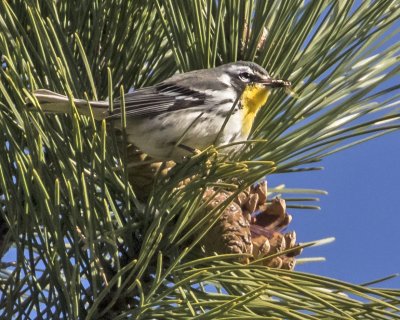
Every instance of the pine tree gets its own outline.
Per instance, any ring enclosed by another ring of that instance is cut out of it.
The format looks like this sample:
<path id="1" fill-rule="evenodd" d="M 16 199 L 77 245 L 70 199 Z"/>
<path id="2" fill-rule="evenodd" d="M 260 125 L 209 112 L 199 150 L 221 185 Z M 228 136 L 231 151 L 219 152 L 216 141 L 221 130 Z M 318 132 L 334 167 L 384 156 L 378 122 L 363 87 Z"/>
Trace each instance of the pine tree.
<path id="1" fill-rule="evenodd" d="M 359 286 L 293 270 L 295 258 L 303 248 L 330 240 L 296 244 L 296 233 L 281 230 L 291 222 L 284 201 L 274 196 L 286 193 L 282 188 L 266 188 L 265 182 L 271 174 L 318 170 L 315 164 L 331 154 L 398 129 L 400 116 L 398 111 L 399 85 L 389 86 L 387 81 L 400 72 L 399 44 L 389 42 L 400 31 L 394 26 L 400 15 L 400 3 L 395 0 L 367 1 L 259 1 L 253 0 L 135 1 L 1 0 L 0 5 L 0 51 L 2 62 L 0 73 L 0 252 L 2 257 L 0 277 L 0 316 L 5 319 L 189 319 L 378 319 L 399 318 L 400 291 Z M 110 125 L 79 114 L 73 104 L 69 115 L 44 115 L 32 94 L 33 89 L 46 88 L 73 97 L 112 100 L 128 90 L 158 83 L 175 73 L 211 67 L 236 60 L 252 60 L 265 67 L 274 76 L 293 81 L 292 92 L 275 92 L 257 117 L 250 139 L 234 159 L 223 157 L 224 149 L 212 146 L 179 164 L 150 162 L 126 143 L 123 130 L 119 133 Z M 285 190 L 302 195 L 292 208 L 317 208 L 304 204 L 323 190 Z M 35 106 L 28 109 L 27 100 Z"/>

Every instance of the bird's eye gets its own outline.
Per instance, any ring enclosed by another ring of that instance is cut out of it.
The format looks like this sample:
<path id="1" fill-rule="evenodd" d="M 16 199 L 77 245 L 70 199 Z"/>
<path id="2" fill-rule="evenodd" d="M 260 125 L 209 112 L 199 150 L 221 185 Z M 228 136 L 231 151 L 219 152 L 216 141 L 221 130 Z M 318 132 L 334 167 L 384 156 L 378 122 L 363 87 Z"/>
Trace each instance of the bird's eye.
<path id="1" fill-rule="evenodd" d="M 243 72 L 239 74 L 239 78 L 244 82 L 249 82 L 251 80 L 251 76 L 250 73 L 246 72 Z"/>

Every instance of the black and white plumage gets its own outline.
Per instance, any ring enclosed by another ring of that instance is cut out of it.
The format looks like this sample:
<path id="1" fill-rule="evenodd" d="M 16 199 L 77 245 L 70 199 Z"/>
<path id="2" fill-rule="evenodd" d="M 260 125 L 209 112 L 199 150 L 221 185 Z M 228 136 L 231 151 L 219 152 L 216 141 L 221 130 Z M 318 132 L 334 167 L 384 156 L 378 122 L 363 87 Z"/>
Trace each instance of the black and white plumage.
<path id="1" fill-rule="evenodd" d="M 187 149 L 203 149 L 212 144 L 219 145 L 241 140 L 246 140 L 249 132 L 243 130 L 243 122 L 251 111 L 251 121 L 253 121 L 255 114 L 260 106 L 254 111 L 250 110 L 243 110 L 243 102 L 239 96 L 250 86 L 255 84 L 267 92 L 269 87 L 280 87 L 285 86 L 277 80 L 273 80 L 263 68 L 252 62 L 237 62 L 220 66 L 216 68 L 199 70 L 178 74 L 154 86 L 139 89 L 135 91 L 124 95 L 127 125 L 126 130 L 128 141 L 134 144 L 146 153 L 157 159 L 170 159 L 179 160 L 188 153 Z M 46 112 L 68 112 L 70 103 L 67 97 L 45 90 L 39 90 L 34 93 L 42 108 Z M 121 111 L 120 100 L 116 99 L 114 103 L 114 110 L 111 114 L 108 110 L 108 101 L 90 101 L 94 117 L 99 120 L 104 119 L 115 122 L 115 126 L 121 126 Z M 83 114 L 90 114 L 87 101 L 75 98 L 74 102 L 79 112 Z M 229 117 L 222 133 L 220 132 L 227 117 Z M 246 103 L 252 105 L 252 98 L 248 98 Z M 231 110 L 237 99 L 239 103 Z M 179 145 L 187 147 L 181 149 Z"/>
<path id="2" fill-rule="evenodd" d="M 125 106 L 126 116 L 129 117 L 139 118 L 156 116 L 163 113 L 168 112 L 191 108 L 197 106 L 204 104 L 206 97 L 204 93 L 173 84 L 162 83 L 155 86 L 139 89 L 124 96 L 125 100 Z M 119 99 L 114 102 L 117 107 L 115 111 L 106 118 L 110 119 L 116 119 L 121 117 L 120 101 Z"/>

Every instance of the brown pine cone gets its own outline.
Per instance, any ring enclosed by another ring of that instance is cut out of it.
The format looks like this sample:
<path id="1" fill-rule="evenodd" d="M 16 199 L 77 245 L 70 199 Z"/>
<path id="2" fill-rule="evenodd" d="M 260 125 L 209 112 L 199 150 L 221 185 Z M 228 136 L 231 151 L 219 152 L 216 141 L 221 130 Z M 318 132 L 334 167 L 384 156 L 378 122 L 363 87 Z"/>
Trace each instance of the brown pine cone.
<path id="1" fill-rule="evenodd" d="M 249 220 L 245 218 L 239 205 L 232 201 L 226 208 L 218 221 L 202 240 L 202 243 L 207 253 L 217 252 L 221 254 L 226 253 L 235 253 L 239 254 L 252 252 L 252 246 L 250 230 L 250 224 Z M 203 199 L 208 202 L 206 206 L 206 211 L 210 211 L 214 209 L 223 202 L 230 196 L 230 192 L 220 192 L 216 194 L 214 190 L 208 189 L 205 193 Z"/>
<path id="2" fill-rule="evenodd" d="M 262 183 L 256 186 L 253 186 L 240 193 L 236 198 L 224 211 L 220 219 L 205 237 L 203 244 L 207 252 L 228 253 L 247 253 L 252 254 L 254 260 L 260 259 L 260 263 L 270 267 L 286 269 L 293 269 L 295 265 L 295 256 L 299 255 L 302 251 L 296 243 L 296 235 L 294 231 L 286 233 L 280 232 L 291 222 L 291 216 L 286 213 L 286 205 L 283 199 L 276 198 L 272 200 L 270 204 L 267 204 L 267 190 L 266 183 Z M 214 197 L 207 206 L 207 210 L 212 210 L 222 201 L 226 200 L 231 194 L 231 192 L 220 192 L 216 196 L 214 190 L 207 190 L 204 197 L 206 202 L 210 198 Z M 290 250 L 284 254 L 279 253 Z"/>
<path id="3" fill-rule="evenodd" d="M 219 219 L 200 243 L 208 254 L 215 252 L 221 254 L 230 253 L 247 254 L 252 255 L 254 260 L 260 259 L 259 263 L 271 267 L 286 269 L 293 269 L 295 265 L 295 256 L 299 255 L 302 251 L 296 243 L 296 232 L 281 233 L 282 229 L 288 226 L 292 218 L 286 211 L 286 204 L 283 199 L 275 198 L 267 203 L 267 185 L 265 181 L 256 185 L 249 187 L 238 195 L 226 208 Z M 153 161 L 146 155 L 137 151 L 134 147 L 128 147 L 129 162 L 128 166 L 130 182 L 139 198 L 146 199 L 153 185 L 154 178 L 162 163 Z M 213 210 L 222 202 L 226 201 L 233 193 L 228 191 L 221 191 L 217 192 L 209 187 L 202 198 L 206 203 L 206 212 Z M 161 174 L 166 175 L 171 168 L 175 165 L 173 161 L 167 162 Z M 244 258 L 241 262 L 249 262 L 249 258 Z M 289 251 L 284 254 L 279 254 L 284 251 Z M 188 183 L 186 180 L 183 184 Z"/>
<path id="4" fill-rule="evenodd" d="M 158 162 L 154 160 L 147 155 L 138 150 L 135 146 L 129 145 L 127 149 L 127 157 L 129 161 L 127 165 L 129 178 L 129 181 L 133 188 L 137 197 L 141 200 L 145 201 L 149 195 L 153 186 L 154 180 L 157 173 L 159 169 L 163 164 L 163 162 Z M 160 174 L 166 176 L 168 172 L 176 163 L 172 161 L 164 162 L 164 167 Z"/>

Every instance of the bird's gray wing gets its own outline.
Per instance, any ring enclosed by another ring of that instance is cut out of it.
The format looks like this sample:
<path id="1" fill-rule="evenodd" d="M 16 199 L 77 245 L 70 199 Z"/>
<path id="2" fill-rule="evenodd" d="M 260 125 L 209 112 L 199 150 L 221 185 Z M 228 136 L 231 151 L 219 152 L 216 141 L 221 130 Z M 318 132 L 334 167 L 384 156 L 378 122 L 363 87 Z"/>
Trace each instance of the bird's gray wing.
<path id="1" fill-rule="evenodd" d="M 195 107 L 204 104 L 206 97 L 205 93 L 196 91 L 179 85 L 167 83 L 161 83 L 155 86 L 139 89 L 124 96 L 126 116 L 136 118 L 149 117 L 161 114 L 166 112 Z M 121 118 L 121 102 L 118 98 L 114 103 L 115 109 L 108 117 L 108 119 Z"/>

